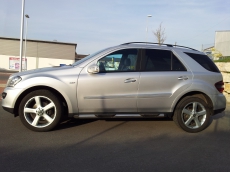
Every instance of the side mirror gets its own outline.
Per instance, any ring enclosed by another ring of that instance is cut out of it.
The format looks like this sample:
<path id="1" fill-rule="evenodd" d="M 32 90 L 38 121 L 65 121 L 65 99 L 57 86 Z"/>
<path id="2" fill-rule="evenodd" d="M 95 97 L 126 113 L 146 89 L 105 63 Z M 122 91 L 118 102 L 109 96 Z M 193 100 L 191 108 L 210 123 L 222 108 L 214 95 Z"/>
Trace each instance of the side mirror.
<path id="1" fill-rule="evenodd" d="M 99 66 L 95 64 L 92 65 L 87 68 L 88 73 L 90 73 L 94 74 L 99 73 L 100 69 L 99 71 Z"/>

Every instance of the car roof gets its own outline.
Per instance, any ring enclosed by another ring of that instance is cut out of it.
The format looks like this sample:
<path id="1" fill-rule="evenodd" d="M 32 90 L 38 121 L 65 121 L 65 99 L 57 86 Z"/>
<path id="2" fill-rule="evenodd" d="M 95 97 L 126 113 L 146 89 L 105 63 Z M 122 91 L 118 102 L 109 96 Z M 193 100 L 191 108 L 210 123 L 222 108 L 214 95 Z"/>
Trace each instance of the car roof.
<path id="1" fill-rule="evenodd" d="M 123 47 L 128 48 L 128 47 L 133 48 L 154 48 L 159 49 L 170 50 L 174 49 L 182 51 L 198 53 L 198 54 L 202 53 L 203 55 L 203 53 L 195 49 L 188 47 L 177 45 L 167 44 L 163 44 L 159 45 L 159 43 L 145 42 L 127 42 L 129 43 L 124 43 L 120 45 L 119 46 L 119 47 Z"/>

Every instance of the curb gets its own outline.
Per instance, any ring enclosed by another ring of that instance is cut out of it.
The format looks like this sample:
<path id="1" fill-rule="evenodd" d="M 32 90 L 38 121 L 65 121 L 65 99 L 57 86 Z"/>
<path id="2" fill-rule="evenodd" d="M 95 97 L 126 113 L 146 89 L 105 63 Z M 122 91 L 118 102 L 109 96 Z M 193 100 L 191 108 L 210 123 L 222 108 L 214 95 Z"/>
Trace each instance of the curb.
<path id="1" fill-rule="evenodd" d="M 0 84 L 0 87 L 4 87 L 5 89 L 6 84 Z"/>
<path id="2" fill-rule="evenodd" d="M 10 73 L 0 72 L 0 75 L 10 75 L 15 73 Z"/>
<path id="3" fill-rule="evenodd" d="M 8 70 L 0 69 L 0 73 L 12 73 L 10 74 L 15 73 L 20 72 L 17 70 L 18 71 L 14 70 Z"/>

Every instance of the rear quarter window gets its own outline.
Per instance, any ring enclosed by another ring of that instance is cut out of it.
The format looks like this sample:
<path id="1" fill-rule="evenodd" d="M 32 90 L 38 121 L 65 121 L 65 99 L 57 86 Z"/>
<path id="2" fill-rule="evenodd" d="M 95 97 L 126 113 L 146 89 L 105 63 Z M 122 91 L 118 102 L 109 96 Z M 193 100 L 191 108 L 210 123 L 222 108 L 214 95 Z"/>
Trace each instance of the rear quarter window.
<path id="1" fill-rule="evenodd" d="M 189 53 L 185 52 L 185 54 L 186 54 L 196 61 L 198 63 L 207 70 L 213 72 L 215 72 L 220 73 L 219 69 L 217 67 L 211 59 L 206 55 L 199 54 Z"/>

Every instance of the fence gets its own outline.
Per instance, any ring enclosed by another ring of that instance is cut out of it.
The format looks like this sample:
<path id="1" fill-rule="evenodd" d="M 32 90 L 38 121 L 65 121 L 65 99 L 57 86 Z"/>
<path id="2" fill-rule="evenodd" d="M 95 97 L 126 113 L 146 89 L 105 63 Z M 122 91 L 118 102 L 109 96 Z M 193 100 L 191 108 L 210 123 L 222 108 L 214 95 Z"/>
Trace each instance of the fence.
<path id="1" fill-rule="evenodd" d="M 215 63 L 221 72 L 223 76 L 223 81 L 225 86 L 224 93 L 225 96 L 227 100 L 227 102 L 230 102 L 230 62 L 226 63 L 218 62 L 216 63 Z"/>

